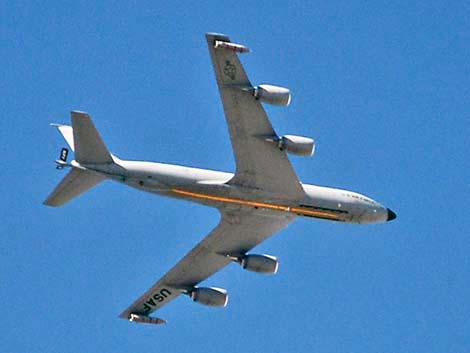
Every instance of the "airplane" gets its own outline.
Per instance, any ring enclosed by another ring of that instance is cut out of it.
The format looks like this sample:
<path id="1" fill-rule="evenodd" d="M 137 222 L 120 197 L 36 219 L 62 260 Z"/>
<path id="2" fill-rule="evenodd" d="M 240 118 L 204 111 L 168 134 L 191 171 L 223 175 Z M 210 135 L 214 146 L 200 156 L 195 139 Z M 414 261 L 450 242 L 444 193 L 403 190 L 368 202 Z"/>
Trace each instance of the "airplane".
<path id="1" fill-rule="evenodd" d="M 397 218 L 395 213 L 369 197 L 350 191 L 301 183 L 286 154 L 313 156 L 316 142 L 310 138 L 292 135 L 279 136 L 273 128 L 261 103 L 282 106 L 289 105 L 291 98 L 290 90 L 282 87 L 264 84 L 253 87 L 237 55 L 250 52 L 246 46 L 232 42 L 225 34 L 207 33 L 206 38 L 227 122 L 236 163 L 236 173 L 230 173 L 168 164 L 120 159 L 109 152 L 88 114 L 80 111 L 71 111 L 72 126 L 53 124 L 63 136 L 75 155 L 75 159 L 67 163 L 68 149 L 63 147 L 56 163 L 58 169 L 70 168 L 69 172 L 43 203 L 58 208 L 106 179 L 110 179 L 140 190 L 164 196 L 191 201 L 215 208 L 221 213 L 221 219 L 216 228 L 138 299 L 120 314 L 120 318 L 140 323 L 163 324 L 165 320 L 149 315 L 183 294 L 187 295 L 194 301 L 208 306 L 223 307 L 227 305 L 228 295 L 226 290 L 216 287 L 202 287 L 197 285 L 232 262 L 238 263 L 243 269 L 264 274 L 275 274 L 278 269 L 278 259 L 272 255 L 250 253 L 253 248 L 294 221 L 297 217 L 303 217 L 355 224 L 366 224 L 386 222 Z"/>

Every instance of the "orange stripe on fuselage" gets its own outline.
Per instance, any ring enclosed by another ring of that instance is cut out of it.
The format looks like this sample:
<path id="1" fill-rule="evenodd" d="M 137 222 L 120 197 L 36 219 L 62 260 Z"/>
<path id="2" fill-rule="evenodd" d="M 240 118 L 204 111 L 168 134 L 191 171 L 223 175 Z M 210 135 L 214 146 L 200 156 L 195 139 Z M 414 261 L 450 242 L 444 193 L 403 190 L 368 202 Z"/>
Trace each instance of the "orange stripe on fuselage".
<path id="1" fill-rule="evenodd" d="M 341 220 L 338 216 L 333 213 L 327 212 L 326 211 L 310 210 L 298 207 L 292 207 L 288 206 L 271 204 L 267 203 L 254 201 L 238 199 L 226 197 L 210 195 L 194 192 L 178 189 L 175 188 L 170 190 L 177 194 L 192 197 L 198 199 L 219 202 L 231 204 L 255 207 L 263 208 L 267 209 L 280 211 L 302 215 L 335 220 Z"/>

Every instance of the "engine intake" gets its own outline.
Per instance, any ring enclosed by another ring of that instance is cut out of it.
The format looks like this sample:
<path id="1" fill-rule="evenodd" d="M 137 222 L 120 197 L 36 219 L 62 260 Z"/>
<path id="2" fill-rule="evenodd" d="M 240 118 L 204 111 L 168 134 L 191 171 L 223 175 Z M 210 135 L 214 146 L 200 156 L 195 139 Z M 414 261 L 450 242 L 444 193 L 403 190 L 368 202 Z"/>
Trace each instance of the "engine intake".
<path id="1" fill-rule="evenodd" d="M 276 257 L 268 255 L 261 255 L 251 254 L 243 257 L 239 261 L 242 267 L 247 270 L 259 273 L 266 274 L 275 274 L 278 269 L 279 263 Z"/>
<path id="2" fill-rule="evenodd" d="M 209 306 L 218 307 L 225 307 L 228 302 L 228 295 L 226 290 L 224 289 L 212 287 L 196 287 L 189 293 L 194 302 Z"/>
<path id="3" fill-rule="evenodd" d="M 278 146 L 281 150 L 285 150 L 287 153 L 301 156 L 305 156 L 309 157 L 313 155 L 315 150 L 315 143 L 313 139 L 306 137 L 291 135 L 285 135 L 280 137 L 277 142 Z"/>
<path id="4" fill-rule="evenodd" d="M 264 84 L 254 87 L 253 92 L 253 96 L 258 99 L 265 103 L 273 105 L 284 106 L 289 106 L 291 99 L 291 95 L 289 89 L 282 87 Z"/>

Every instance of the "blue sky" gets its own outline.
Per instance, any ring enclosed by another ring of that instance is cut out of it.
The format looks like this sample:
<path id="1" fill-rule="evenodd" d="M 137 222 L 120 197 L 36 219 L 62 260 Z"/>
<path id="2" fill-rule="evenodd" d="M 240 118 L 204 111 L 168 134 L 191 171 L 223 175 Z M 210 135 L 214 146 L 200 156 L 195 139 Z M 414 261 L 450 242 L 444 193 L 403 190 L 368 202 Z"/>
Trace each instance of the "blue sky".
<path id="1" fill-rule="evenodd" d="M 238 352 L 242 350 L 253 352 L 462 352 L 470 350 L 469 220 L 468 213 L 470 165 L 468 156 L 470 64 L 469 2 L 463 1 L 398 2 L 334 1 L 140 2 L 75 2 L 4 1 L 0 6 L 0 64 L 2 180 L 1 187 L 0 294 L 3 310 L 0 320 L 0 352 Z M 351 189 L 366 194 L 395 210 L 399 218 L 395 222 L 367 227 L 301 219 L 256 249 L 279 257 L 281 264 L 277 276 L 260 276 L 231 265 L 204 283 L 229 289 L 230 305 L 224 309 L 206 308 L 181 297 L 158 313 L 170 322 L 164 327 L 135 325 L 116 317 L 218 223 L 218 212 L 198 205 L 159 197 L 107 182 L 60 209 L 48 208 L 41 203 L 65 174 L 54 169 L 54 161 L 64 143 L 58 133 L 47 125 L 51 122 L 69 123 L 71 109 L 89 111 L 109 148 L 123 158 L 159 161 L 233 172 L 234 159 L 204 36 L 205 31 L 223 32 L 254 50 L 241 58 L 253 83 L 274 83 L 291 88 L 294 97 L 289 108 L 265 107 L 277 132 L 312 136 L 318 141 L 314 158 L 290 158 L 303 182 Z"/>

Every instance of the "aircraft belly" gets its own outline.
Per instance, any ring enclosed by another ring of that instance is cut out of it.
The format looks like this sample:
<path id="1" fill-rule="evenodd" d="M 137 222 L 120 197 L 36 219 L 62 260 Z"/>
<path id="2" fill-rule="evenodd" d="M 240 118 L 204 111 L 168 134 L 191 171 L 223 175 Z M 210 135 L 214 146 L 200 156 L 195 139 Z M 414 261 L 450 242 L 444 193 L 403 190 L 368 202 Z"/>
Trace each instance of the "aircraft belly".
<path id="1" fill-rule="evenodd" d="M 126 174 L 116 179 L 134 188 L 160 195 L 185 200 L 220 209 L 231 208 L 259 210 L 276 214 L 285 213 L 320 219 L 344 222 L 355 222 L 353 216 L 342 197 L 342 190 L 303 184 L 307 196 L 301 200 L 284 200 L 279 193 L 262 191 L 258 189 L 228 184 L 233 174 L 180 166 L 146 162 L 126 162 L 123 166 Z"/>

